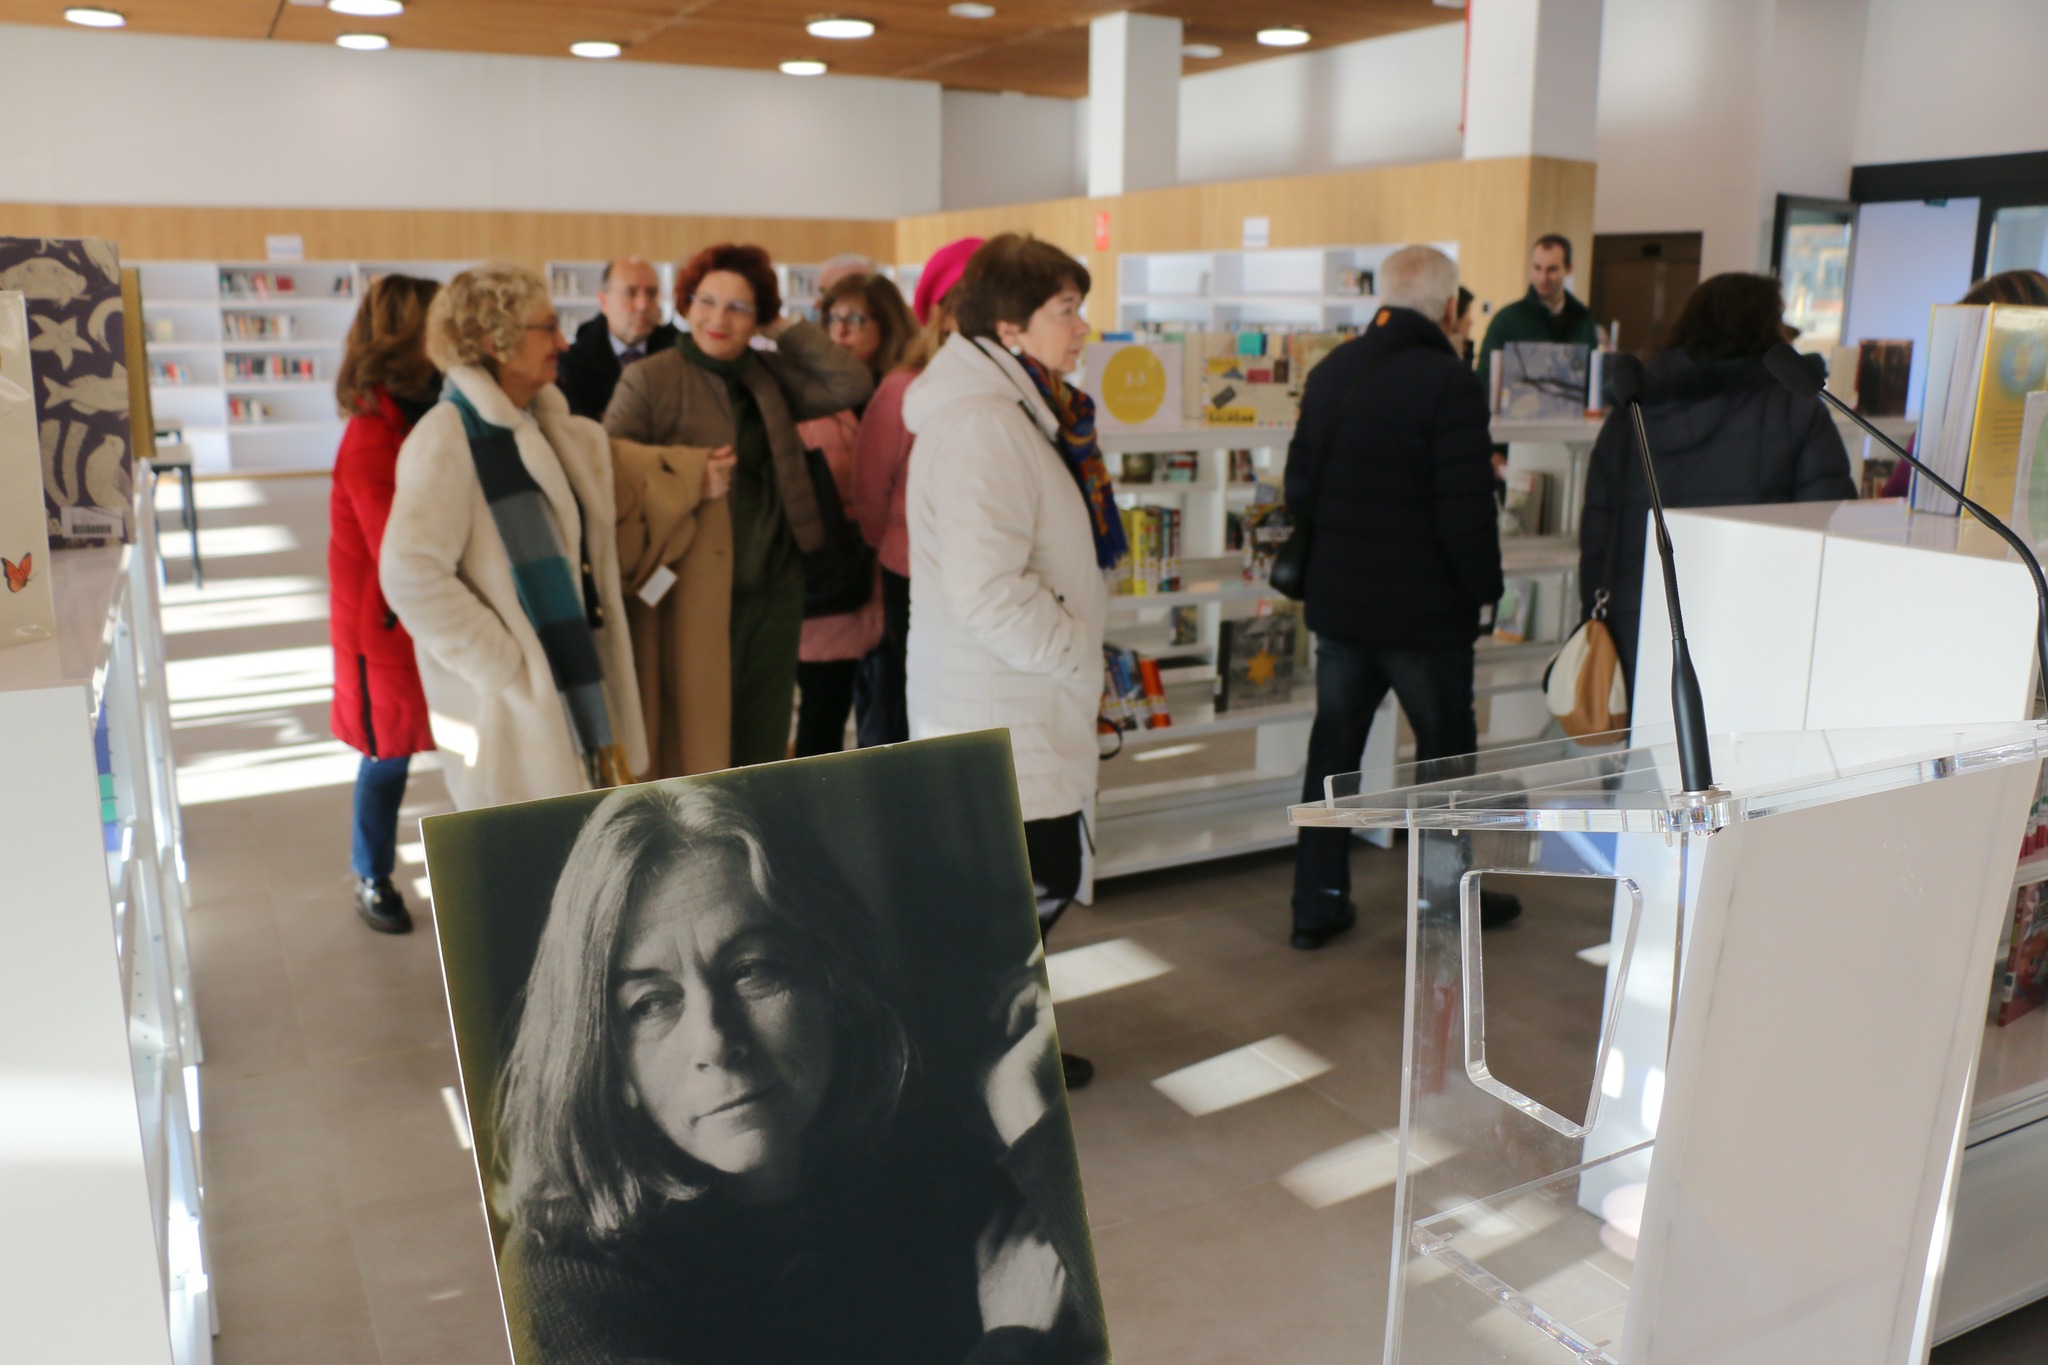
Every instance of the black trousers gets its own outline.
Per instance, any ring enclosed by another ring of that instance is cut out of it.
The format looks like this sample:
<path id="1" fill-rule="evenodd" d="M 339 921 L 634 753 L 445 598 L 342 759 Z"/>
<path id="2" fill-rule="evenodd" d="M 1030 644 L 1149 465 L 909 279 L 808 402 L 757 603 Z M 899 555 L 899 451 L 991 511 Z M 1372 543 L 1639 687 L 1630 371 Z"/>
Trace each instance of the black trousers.
<path id="1" fill-rule="evenodd" d="M 1078 891 L 1083 867 L 1083 836 L 1081 811 L 1066 815 L 1024 822 L 1028 861 L 1039 908 L 1041 933 L 1048 933 Z"/>
<path id="2" fill-rule="evenodd" d="M 1394 692 L 1416 735 L 1419 762 L 1472 753 L 1478 747 L 1474 696 L 1474 652 L 1472 647 L 1434 651 L 1378 649 L 1317 635 L 1317 709 L 1309 742 L 1302 801 L 1322 801 L 1326 777 L 1358 771 L 1373 716 L 1390 689 Z M 1295 928 L 1316 928 L 1340 919 L 1349 896 L 1351 832 L 1345 828 L 1303 828 L 1299 831 L 1292 904 Z"/>
<path id="3" fill-rule="evenodd" d="M 857 739 L 859 747 L 906 742 L 910 736 L 906 703 L 907 647 L 910 613 L 910 580 L 885 568 L 881 570 L 884 629 L 882 641 L 861 661 L 854 692 Z"/>
<path id="4" fill-rule="evenodd" d="M 795 755 L 800 758 L 842 751 L 844 747 L 846 725 L 853 708 L 855 680 L 861 661 L 851 659 L 822 662 L 799 662 L 797 668 L 798 700 Z"/>

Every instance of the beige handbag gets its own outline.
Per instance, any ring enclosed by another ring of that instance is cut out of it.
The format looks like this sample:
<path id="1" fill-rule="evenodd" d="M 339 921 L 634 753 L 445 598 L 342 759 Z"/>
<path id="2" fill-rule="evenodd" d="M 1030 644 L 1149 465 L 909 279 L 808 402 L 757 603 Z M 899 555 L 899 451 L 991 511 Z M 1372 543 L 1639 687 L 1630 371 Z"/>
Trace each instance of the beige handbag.
<path id="1" fill-rule="evenodd" d="M 1611 530 L 1601 577 L 1589 616 L 1568 636 L 1544 672 L 1546 705 L 1567 735 L 1581 740 L 1629 726 L 1629 696 L 1615 641 L 1605 622 L 1623 518 L 1626 478 L 1617 481 Z"/>

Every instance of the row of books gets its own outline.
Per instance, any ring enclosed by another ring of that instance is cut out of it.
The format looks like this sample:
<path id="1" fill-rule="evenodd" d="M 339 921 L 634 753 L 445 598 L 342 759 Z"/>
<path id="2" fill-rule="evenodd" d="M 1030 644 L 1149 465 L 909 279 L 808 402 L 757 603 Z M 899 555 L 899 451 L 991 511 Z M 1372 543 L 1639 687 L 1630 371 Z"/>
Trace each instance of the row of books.
<path id="1" fill-rule="evenodd" d="M 220 292 L 224 298 L 264 298 L 300 294 L 295 276 L 267 270 L 225 269 L 220 272 Z M 330 293 L 338 298 L 353 295 L 353 282 L 347 274 L 334 278 Z"/>
<path id="2" fill-rule="evenodd" d="M 1108 726 L 1118 731 L 1168 728 L 1172 722 L 1158 661 L 1114 644 L 1105 644 L 1103 648 L 1105 667 L 1101 717 Z"/>
<path id="3" fill-rule="evenodd" d="M 232 380 L 282 382 L 287 381 L 312 382 L 317 379 L 315 360 L 310 356 L 237 355 L 226 358 L 226 374 Z"/>
<path id="4" fill-rule="evenodd" d="M 1996 511 L 2014 508 L 2028 395 L 2048 388 L 2048 308 L 2001 305 L 1943 305 L 1933 308 L 1925 383 L 1916 440 L 1916 455 L 1973 500 Z M 1916 473 L 1910 503 L 1917 510 L 1955 515 L 1959 505 Z"/>
<path id="5" fill-rule="evenodd" d="M 584 288 L 578 274 L 571 268 L 556 267 L 550 270 L 548 287 L 553 297 L 578 297 L 583 295 Z"/>
<path id="6" fill-rule="evenodd" d="M 1119 595 L 1149 595 L 1179 591 L 1181 582 L 1180 565 L 1182 537 L 1182 512 L 1176 507 L 1132 507 L 1121 511 L 1129 553 L 1109 574 L 1111 591 Z"/>
<path id="7" fill-rule="evenodd" d="M 1998 977 L 1993 994 L 1996 1024 L 2004 1027 L 2048 1001 L 2048 886 L 2031 883 L 2016 886 L 2010 905 L 2010 918 Z M 2044 767 L 2031 807 L 2018 859 L 2022 866 L 2048 849 L 2048 764 Z"/>
<path id="8" fill-rule="evenodd" d="M 269 404 L 263 401 L 234 395 L 229 395 L 227 402 L 229 419 L 234 422 L 261 423 L 269 420 L 272 414 Z"/>
<path id="9" fill-rule="evenodd" d="M 151 367 L 153 382 L 160 385 L 182 386 L 190 382 L 189 368 L 180 362 L 154 362 Z"/>
<path id="10" fill-rule="evenodd" d="M 223 326 L 226 337 L 231 340 L 292 340 L 294 333 L 294 319 L 289 313 L 242 313 L 228 312 L 223 314 Z"/>
<path id="11" fill-rule="evenodd" d="M 1199 456 L 1196 451 L 1176 452 L 1126 452 L 1121 455 L 1117 482 L 1131 484 L 1166 483 L 1193 483 L 1198 480 Z M 1236 449 L 1224 452 L 1227 461 L 1229 482 L 1239 484 L 1255 483 L 1260 475 L 1251 449 Z"/>

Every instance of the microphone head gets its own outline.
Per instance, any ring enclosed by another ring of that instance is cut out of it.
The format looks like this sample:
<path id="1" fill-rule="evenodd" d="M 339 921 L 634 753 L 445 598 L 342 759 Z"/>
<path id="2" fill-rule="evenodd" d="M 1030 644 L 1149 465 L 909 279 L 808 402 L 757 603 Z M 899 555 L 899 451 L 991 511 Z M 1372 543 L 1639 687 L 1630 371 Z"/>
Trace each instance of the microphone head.
<path id="1" fill-rule="evenodd" d="M 1802 397 L 1812 397 L 1818 394 L 1824 385 L 1824 378 L 1803 356 L 1787 343 L 1780 342 L 1764 355 L 1762 362 L 1768 371 L 1789 390 Z"/>
<path id="2" fill-rule="evenodd" d="M 1640 401 L 1644 380 L 1644 369 L 1642 361 L 1637 355 L 1627 352 L 1612 352 L 1606 358 L 1604 364 L 1604 384 L 1609 397 L 1617 407 Z"/>

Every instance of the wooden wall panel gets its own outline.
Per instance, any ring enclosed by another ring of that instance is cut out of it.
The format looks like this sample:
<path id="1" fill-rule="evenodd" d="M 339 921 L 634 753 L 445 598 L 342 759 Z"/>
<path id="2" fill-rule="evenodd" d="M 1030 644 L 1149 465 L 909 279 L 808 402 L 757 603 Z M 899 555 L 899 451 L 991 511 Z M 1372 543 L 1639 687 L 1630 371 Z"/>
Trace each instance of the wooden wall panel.
<path id="1" fill-rule="evenodd" d="M 267 234 L 302 234 L 308 260 L 440 260 L 507 259 L 538 266 L 549 260 L 600 260 L 629 253 L 659 260 L 680 260 L 703 246 L 726 240 L 758 243 L 782 261 L 817 262 L 846 251 L 860 251 L 885 261 L 894 251 L 894 226 L 889 220 L 833 220 L 520 212 L 151 207 L 145 206 L 0 204 L 0 235 L 101 236 L 115 241 L 127 260 L 263 260 Z"/>
<path id="2" fill-rule="evenodd" d="M 1234 249 L 1241 245 L 1245 217 L 1267 216 L 1273 247 L 1454 240 L 1459 244 L 1462 276 L 1478 297 L 1498 307 L 1521 296 L 1526 287 L 1526 254 L 1533 237 L 1555 229 L 1590 247 L 1594 166 L 1540 157 L 1436 163 L 1172 188 L 1111 197 L 1074 199 L 919 216 L 897 222 L 895 258 L 921 261 L 935 248 L 960 236 L 1012 230 L 1033 232 L 1088 260 L 1099 297 L 1114 289 L 1116 255 L 1125 252 Z M 1101 210 L 1110 213 L 1110 249 L 1094 250 L 1094 219 Z M 1590 279 L 1588 264 L 1578 262 L 1578 277 Z"/>

